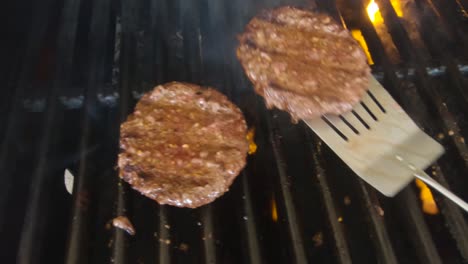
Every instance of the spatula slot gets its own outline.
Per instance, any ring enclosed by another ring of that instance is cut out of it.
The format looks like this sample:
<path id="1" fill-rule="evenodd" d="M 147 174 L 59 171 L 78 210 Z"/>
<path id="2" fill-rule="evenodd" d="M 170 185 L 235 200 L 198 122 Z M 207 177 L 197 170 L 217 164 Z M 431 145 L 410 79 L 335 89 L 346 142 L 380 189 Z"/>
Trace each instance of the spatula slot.
<path id="1" fill-rule="evenodd" d="M 373 114 L 369 108 L 365 103 L 361 102 L 361 104 L 366 111 L 372 118 L 373 119 L 376 121 L 378 121 L 378 118 Z"/>
<path id="2" fill-rule="evenodd" d="M 339 118 L 351 129 L 354 133 L 359 135 L 359 131 L 347 120 L 341 115 L 339 115 Z"/>
<path id="3" fill-rule="evenodd" d="M 325 117 L 323 116 L 320 118 L 339 136 L 343 139 L 343 140 L 348 141 L 348 138 L 337 128 Z"/>
<path id="4" fill-rule="evenodd" d="M 384 108 L 373 94 L 372 92 L 368 91 L 367 92 L 371 98 L 380 109 L 383 113 L 387 113 L 386 112 L 385 108 Z"/>
<path id="5" fill-rule="evenodd" d="M 353 171 L 368 183 L 387 196 L 393 196 L 414 180 L 415 169 L 425 169 L 444 152 L 443 147 L 418 128 L 418 127 L 383 87 L 372 77 L 369 86 L 369 93 L 364 93 L 359 104 L 354 105 L 351 110 L 341 115 L 329 114 L 323 115 L 321 119 L 304 119 L 304 121 Z M 414 167 L 405 166 L 396 156 L 402 157 Z"/>
<path id="6" fill-rule="evenodd" d="M 363 124 L 363 126 L 369 130 L 370 130 L 370 126 L 366 123 L 360 115 L 353 110 L 351 111 L 354 116 Z"/>

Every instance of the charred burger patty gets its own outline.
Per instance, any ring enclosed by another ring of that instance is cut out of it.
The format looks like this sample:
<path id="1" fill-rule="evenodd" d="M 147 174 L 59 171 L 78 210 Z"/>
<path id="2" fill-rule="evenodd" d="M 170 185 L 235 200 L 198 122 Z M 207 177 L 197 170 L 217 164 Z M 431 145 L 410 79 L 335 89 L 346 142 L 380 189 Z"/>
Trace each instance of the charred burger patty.
<path id="1" fill-rule="evenodd" d="M 359 45 L 352 37 L 348 31 L 330 17 L 324 14 L 310 12 L 290 7 L 282 7 L 277 9 L 266 11 L 255 17 L 249 22 L 244 31 L 239 37 L 240 43 L 237 50 L 237 55 L 247 75 L 254 85 L 256 92 L 265 98 L 266 103 L 269 108 L 275 107 L 289 112 L 294 120 L 315 118 L 327 113 L 338 114 L 351 110 L 353 105 L 358 102 L 367 89 L 370 75 L 370 71 L 365 54 Z"/>
<path id="2" fill-rule="evenodd" d="M 211 202 L 226 192 L 241 169 L 245 166 L 248 147 L 248 143 L 246 139 L 246 123 L 240 110 L 222 94 L 213 89 L 185 83 L 172 82 L 155 87 L 153 91 L 149 92 L 142 97 L 136 106 L 135 110 L 121 126 L 120 149 L 118 164 L 120 171 L 119 176 L 132 185 L 134 189 L 162 204 L 168 204 L 173 206 L 194 208 Z"/>

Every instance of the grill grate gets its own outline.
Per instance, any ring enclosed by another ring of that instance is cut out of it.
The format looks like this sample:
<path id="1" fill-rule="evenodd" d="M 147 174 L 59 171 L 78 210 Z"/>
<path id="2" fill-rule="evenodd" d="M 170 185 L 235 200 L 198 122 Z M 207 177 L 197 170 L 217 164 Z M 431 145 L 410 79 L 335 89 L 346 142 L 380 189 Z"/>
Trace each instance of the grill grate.
<path id="1" fill-rule="evenodd" d="M 428 171 L 440 182 L 467 201 L 468 148 L 464 140 L 468 135 L 467 49 L 466 0 L 377 0 L 388 37 L 382 37 L 382 31 L 366 14 L 367 1 L 358 0 L 348 1 L 262 0 L 237 2 L 209 0 L 196 1 L 44 0 L 26 0 L 8 4 L 8 25 L 17 29 L 15 33 L 5 33 L 8 37 L 0 50 L 5 53 L 0 78 L 4 84 L 0 116 L 0 170 L 3 174 L 0 180 L 0 255 L 5 263 L 304 263 L 310 262 L 329 263 L 468 263 L 468 234 L 467 217 L 453 204 L 434 193 L 441 214 L 430 216 L 423 213 L 415 186 L 409 186 L 393 199 L 384 197 L 355 176 L 304 124 L 292 125 L 286 113 L 266 110 L 262 99 L 254 93 L 235 57 L 236 37 L 250 18 L 263 9 L 286 4 L 322 10 L 341 21 L 349 28 L 361 31 L 374 62 L 373 73 L 422 128 L 445 146 L 447 153 Z M 249 156 L 247 166 L 229 192 L 212 204 L 193 210 L 160 206 L 138 194 L 118 179 L 115 164 L 118 151 L 119 124 L 124 120 L 140 96 L 157 84 L 173 80 L 193 82 L 216 87 L 241 107 L 250 126 L 256 129 L 257 154 Z M 127 215 L 138 232 L 132 237 L 109 226 L 109 221 L 117 215 Z M 74 191 L 71 197 L 63 185 L 63 170 L 68 167 L 75 176 Z M 395 46 L 400 62 L 396 62 L 384 47 L 391 44 Z M 22 12 L 25 6 L 33 6 L 31 14 Z M 394 6 L 397 1 L 403 14 Z"/>

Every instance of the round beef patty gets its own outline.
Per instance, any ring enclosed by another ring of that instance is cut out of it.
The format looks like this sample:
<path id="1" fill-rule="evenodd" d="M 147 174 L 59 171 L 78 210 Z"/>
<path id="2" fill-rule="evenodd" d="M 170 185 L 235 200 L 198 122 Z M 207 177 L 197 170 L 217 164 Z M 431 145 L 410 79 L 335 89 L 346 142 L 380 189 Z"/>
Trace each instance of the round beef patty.
<path id="1" fill-rule="evenodd" d="M 294 121 L 315 118 L 327 113 L 338 114 L 351 110 L 354 104 L 358 103 L 368 87 L 370 71 L 365 54 L 357 42 L 352 37 L 348 31 L 330 17 L 324 14 L 310 12 L 290 7 L 282 7 L 277 9 L 266 11 L 252 19 L 239 37 L 240 44 L 237 50 L 237 55 L 247 75 L 252 82 L 257 93 L 264 97 L 268 108 L 275 107 L 290 113 Z"/>
<path id="2" fill-rule="evenodd" d="M 211 202 L 226 192 L 233 181 L 245 165 L 248 148 L 248 143 L 246 139 L 247 127 L 242 112 L 222 94 L 213 89 L 186 83 L 171 82 L 163 85 L 159 85 L 142 97 L 136 106 L 135 110 L 121 126 L 120 145 L 121 151 L 119 155 L 118 164 L 120 171 L 119 175 L 133 187 L 144 195 L 155 200 L 161 204 L 168 204 L 173 206 L 194 208 Z"/>

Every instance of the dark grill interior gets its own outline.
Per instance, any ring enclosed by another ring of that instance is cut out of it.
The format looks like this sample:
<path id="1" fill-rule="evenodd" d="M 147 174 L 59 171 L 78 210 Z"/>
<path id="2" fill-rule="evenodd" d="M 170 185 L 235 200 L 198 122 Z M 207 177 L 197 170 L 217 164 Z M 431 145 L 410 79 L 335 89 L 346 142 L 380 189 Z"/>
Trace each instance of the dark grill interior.
<path id="1" fill-rule="evenodd" d="M 132 1 L 106 0 L 33 0 L 2 3 L 3 22 L 0 68 L 1 93 L 0 118 L 0 254 L 2 263 L 359 263 L 468 263 L 468 236 L 467 215 L 449 201 L 434 193 L 440 214 L 426 215 L 421 209 L 418 190 L 413 183 L 393 199 L 384 197 L 358 178 L 302 122 L 294 126 L 286 113 L 266 110 L 262 99 L 255 94 L 235 57 L 236 36 L 253 15 L 265 8 L 281 5 L 292 5 L 321 10 L 344 22 L 350 30 L 360 30 L 374 62 L 373 73 L 420 126 L 444 145 L 447 153 L 428 172 L 462 198 L 468 200 L 468 149 L 465 141 L 468 137 L 468 92 L 467 79 L 468 67 L 467 0 L 377 0 L 384 24 L 371 23 L 366 12 L 367 1 L 284 1 L 154 0 Z M 257 153 L 249 157 L 247 166 L 228 193 L 210 205 L 194 210 L 161 206 L 137 193 L 118 179 L 115 165 L 118 148 L 119 125 L 127 116 L 141 94 L 158 84 L 174 80 L 192 82 L 216 87 L 242 108 L 250 127 L 256 128 Z M 133 237 L 108 225 L 118 215 L 127 215 L 137 230 Z M 65 167 L 75 175 L 73 196 L 66 192 L 63 181 Z"/>

